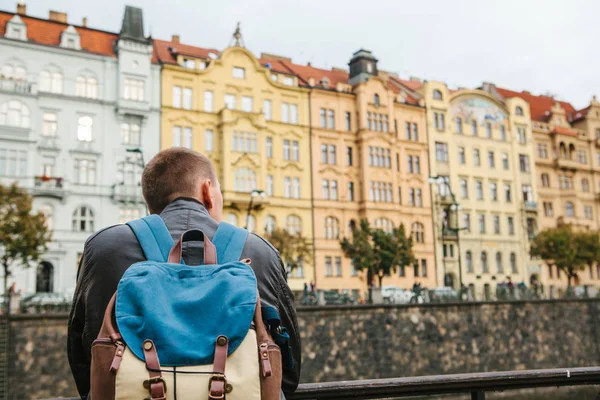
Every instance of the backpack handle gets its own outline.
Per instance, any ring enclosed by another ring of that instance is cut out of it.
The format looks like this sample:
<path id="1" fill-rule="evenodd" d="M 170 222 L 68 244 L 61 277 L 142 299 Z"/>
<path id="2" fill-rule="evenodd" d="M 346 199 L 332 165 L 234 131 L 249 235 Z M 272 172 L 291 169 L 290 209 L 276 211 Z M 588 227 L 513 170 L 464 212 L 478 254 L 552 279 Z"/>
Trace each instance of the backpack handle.
<path id="1" fill-rule="evenodd" d="M 182 243 L 189 240 L 203 240 L 204 244 L 204 264 L 217 264 L 217 257 L 216 248 L 209 238 L 205 235 L 203 231 L 195 229 L 191 229 L 183 233 L 180 238 L 170 251 L 168 258 L 168 263 L 181 263 L 182 257 Z"/>

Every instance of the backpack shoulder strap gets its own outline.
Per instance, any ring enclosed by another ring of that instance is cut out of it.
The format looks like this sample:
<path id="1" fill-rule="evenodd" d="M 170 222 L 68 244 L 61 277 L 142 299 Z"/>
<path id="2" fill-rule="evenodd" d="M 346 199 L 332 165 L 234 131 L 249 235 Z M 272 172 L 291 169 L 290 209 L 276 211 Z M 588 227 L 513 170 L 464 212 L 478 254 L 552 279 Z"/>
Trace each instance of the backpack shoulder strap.
<path id="1" fill-rule="evenodd" d="M 238 228 L 226 222 L 221 222 L 214 236 L 212 241 L 216 248 L 217 252 L 217 263 L 222 264 L 240 260 L 243 249 L 248 236 L 248 231 L 244 229 Z"/>
<path id="2" fill-rule="evenodd" d="M 159 262 L 166 262 L 170 251 L 174 244 L 170 233 L 161 217 L 157 215 L 150 215 L 139 219 L 128 222 L 126 223 L 133 231 L 142 248 L 147 260 Z"/>

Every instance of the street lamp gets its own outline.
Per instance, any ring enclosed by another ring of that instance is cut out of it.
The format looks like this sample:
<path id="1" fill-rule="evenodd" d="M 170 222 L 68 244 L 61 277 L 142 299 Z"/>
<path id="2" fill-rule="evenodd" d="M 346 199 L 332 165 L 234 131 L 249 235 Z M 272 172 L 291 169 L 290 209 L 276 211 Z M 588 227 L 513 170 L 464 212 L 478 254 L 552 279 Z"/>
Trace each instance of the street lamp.
<path id="1" fill-rule="evenodd" d="M 449 208 L 452 213 L 448 212 L 448 225 L 446 230 L 455 233 L 456 237 L 458 254 L 458 262 L 459 278 L 461 298 L 462 299 L 463 282 L 462 275 L 461 253 L 459 231 L 468 229 L 466 228 L 468 227 L 458 228 L 458 212 L 461 208 L 460 203 L 459 205 L 449 183 L 448 177 L 442 176 L 432 176 L 428 178 L 429 185 L 437 184 L 438 186 L 445 185 L 446 189 L 447 189 L 452 201 Z M 444 237 L 443 232 L 442 233 L 442 242 Z"/>
<path id="2" fill-rule="evenodd" d="M 126 151 L 128 153 L 135 153 L 139 154 L 140 159 L 140 163 L 142 170 L 145 168 L 144 154 L 140 148 L 127 148 Z M 149 215 L 149 211 L 147 205 L 145 207 L 145 211 L 146 215 Z"/>
<path id="3" fill-rule="evenodd" d="M 254 200 L 259 197 L 264 200 L 266 197 L 266 193 L 262 190 L 258 190 L 256 189 L 251 192 L 251 197 L 248 208 L 247 213 L 245 228 L 246 230 L 248 229 L 250 217 Z"/>

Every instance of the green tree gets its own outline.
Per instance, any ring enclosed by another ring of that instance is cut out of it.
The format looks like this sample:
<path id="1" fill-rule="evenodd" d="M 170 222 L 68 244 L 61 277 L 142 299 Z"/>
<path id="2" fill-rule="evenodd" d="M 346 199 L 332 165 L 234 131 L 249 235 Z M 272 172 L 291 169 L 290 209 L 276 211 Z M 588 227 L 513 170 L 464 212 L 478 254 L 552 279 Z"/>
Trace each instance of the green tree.
<path id="1" fill-rule="evenodd" d="M 288 230 L 280 228 L 276 228 L 271 232 L 266 234 L 265 238 L 279 251 L 280 255 L 288 270 L 292 271 L 297 268 L 300 264 L 308 262 L 310 263 L 312 254 L 311 243 L 307 238 L 303 237 L 301 233 L 291 234 Z"/>
<path id="2" fill-rule="evenodd" d="M 351 259 L 356 270 L 361 271 L 367 270 L 368 274 L 369 287 L 371 284 L 371 278 L 377 275 L 379 282 L 379 287 L 381 287 L 383 278 L 387 275 L 396 272 L 399 267 L 410 265 L 414 262 L 414 257 L 412 249 L 412 238 L 406 235 L 403 223 L 398 227 L 394 227 L 391 233 L 387 233 L 380 229 L 374 229 L 370 227 L 369 223 L 366 219 L 362 219 L 358 227 L 353 230 L 353 235 L 351 239 L 343 238 L 340 243 L 345 256 Z"/>
<path id="3" fill-rule="evenodd" d="M 555 265 L 567 275 L 568 279 L 568 286 L 571 287 L 571 281 L 578 277 L 578 272 L 582 270 L 587 266 L 600 261 L 600 237 L 597 232 L 576 231 L 569 225 L 562 225 L 557 227 L 545 229 L 538 234 L 532 243 L 531 250 L 532 255 L 541 257 L 548 265 Z"/>
<path id="4" fill-rule="evenodd" d="M 8 278 L 11 274 L 15 263 L 27 268 L 32 263 L 38 261 L 47 248 L 47 244 L 51 239 L 51 235 L 46 224 L 45 216 L 40 212 L 32 214 L 32 197 L 23 189 L 18 187 L 16 183 L 8 187 L 0 185 L 0 259 L 4 273 L 4 293 L 7 294 Z"/>

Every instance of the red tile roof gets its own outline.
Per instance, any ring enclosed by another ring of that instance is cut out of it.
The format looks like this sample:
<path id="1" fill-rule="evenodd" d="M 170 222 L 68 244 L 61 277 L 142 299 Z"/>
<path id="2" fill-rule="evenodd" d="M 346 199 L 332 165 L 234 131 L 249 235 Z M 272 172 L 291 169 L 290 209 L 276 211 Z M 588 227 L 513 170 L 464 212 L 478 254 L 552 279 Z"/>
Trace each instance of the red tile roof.
<path id="1" fill-rule="evenodd" d="M 61 39 L 61 33 L 71 24 L 66 24 L 58 22 L 40 19 L 21 15 L 21 18 L 27 27 L 27 36 L 29 41 L 38 44 L 52 46 L 59 46 Z M 80 36 L 81 49 L 91 53 L 114 57 L 113 43 L 119 38 L 117 34 L 107 32 L 79 26 L 74 26 Z M 14 13 L 0 11 L 0 35 L 4 37 L 7 22 L 14 16 Z"/>
<path id="2" fill-rule="evenodd" d="M 405 80 L 397 78 L 392 78 L 397 81 L 401 84 L 405 86 L 409 89 L 415 91 L 417 91 L 421 89 L 424 85 L 422 81 Z"/>
<path id="3" fill-rule="evenodd" d="M 530 106 L 531 118 L 537 121 L 544 122 L 548 121 L 549 114 L 556 100 L 551 97 L 540 95 L 539 97 L 528 92 L 517 92 L 501 88 L 497 88 L 497 90 L 504 98 L 518 97 L 528 102 Z M 558 101 L 561 106 L 566 112 L 567 116 L 574 115 L 576 110 L 569 102 Z"/>
<path id="4" fill-rule="evenodd" d="M 576 111 L 570 116 L 571 118 L 571 122 L 573 122 L 577 121 L 586 117 L 590 109 L 590 106 L 578 111 Z"/>
<path id="5" fill-rule="evenodd" d="M 568 128 L 562 127 L 555 127 L 552 131 L 552 133 L 565 135 L 577 137 L 578 135 L 578 133 Z"/>
<path id="6" fill-rule="evenodd" d="M 209 53 L 220 54 L 218 50 L 214 49 L 197 47 L 176 42 L 159 40 L 155 39 L 154 42 L 154 51 L 156 59 L 162 63 L 171 64 L 177 64 L 176 58 L 173 53 L 191 57 L 204 59 L 209 58 Z M 172 47 L 173 51 L 170 51 Z"/>

